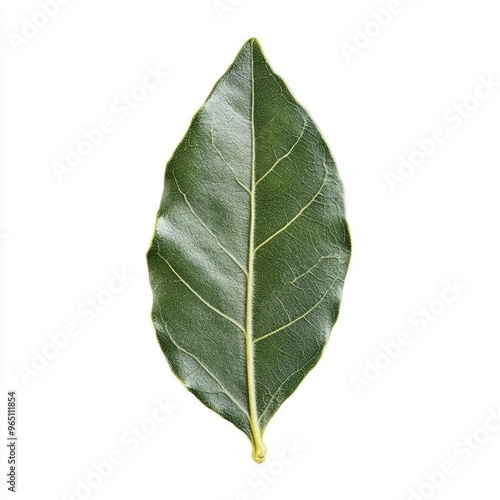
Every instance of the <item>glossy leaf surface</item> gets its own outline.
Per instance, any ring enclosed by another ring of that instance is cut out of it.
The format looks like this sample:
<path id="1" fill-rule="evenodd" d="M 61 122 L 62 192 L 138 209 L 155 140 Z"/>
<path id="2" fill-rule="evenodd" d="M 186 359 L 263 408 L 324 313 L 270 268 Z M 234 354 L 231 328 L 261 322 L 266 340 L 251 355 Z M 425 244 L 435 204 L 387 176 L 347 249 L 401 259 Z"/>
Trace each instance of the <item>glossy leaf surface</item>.
<path id="1" fill-rule="evenodd" d="M 343 190 L 333 158 L 318 129 L 307 112 L 293 97 L 282 79 L 272 71 L 256 39 L 251 39 L 242 48 L 233 64 L 218 82 L 204 105 L 195 115 L 186 134 L 167 165 L 163 195 L 148 260 L 153 297 L 153 321 L 160 344 L 175 374 L 204 404 L 241 429 L 252 440 L 254 460 L 262 462 L 266 452 L 262 437 L 263 431 L 273 415 L 317 362 L 327 341 L 338 314 L 343 284 L 350 256 L 350 240 L 344 214 Z"/>

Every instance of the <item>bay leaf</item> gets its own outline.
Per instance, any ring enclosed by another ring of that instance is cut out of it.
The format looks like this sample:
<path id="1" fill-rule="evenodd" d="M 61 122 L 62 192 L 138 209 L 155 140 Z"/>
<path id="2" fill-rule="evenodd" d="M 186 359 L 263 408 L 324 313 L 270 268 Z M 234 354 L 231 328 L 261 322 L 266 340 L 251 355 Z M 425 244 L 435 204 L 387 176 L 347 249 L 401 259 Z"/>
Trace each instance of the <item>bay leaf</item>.
<path id="1" fill-rule="evenodd" d="M 271 418 L 320 358 L 338 315 L 343 285 L 350 257 L 350 237 L 345 219 L 343 188 L 332 156 L 320 132 L 308 113 L 293 97 L 284 81 L 272 70 L 255 38 L 245 43 L 230 67 L 217 83 L 203 106 L 195 115 L 186 134 L 167 164 L 163 192 L 152 242 L 147 257 L 153 296 L 152 318 L 160 345 L 174 373 L 199 400 L 243 431 L 251 440 L 253 460 L 261 463 L 266 453 L 262 435 Z"/>

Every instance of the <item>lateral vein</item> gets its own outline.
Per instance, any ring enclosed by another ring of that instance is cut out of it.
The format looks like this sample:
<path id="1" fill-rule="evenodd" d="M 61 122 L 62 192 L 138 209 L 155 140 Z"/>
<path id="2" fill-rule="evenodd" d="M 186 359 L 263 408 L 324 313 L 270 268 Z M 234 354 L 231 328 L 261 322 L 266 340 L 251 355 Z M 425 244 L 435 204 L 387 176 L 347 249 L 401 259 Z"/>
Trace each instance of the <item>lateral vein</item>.
<path id="1" fill-rule="evenodd" d="M 173 338 L 169 331 L 166 322 L 164 320 L 160 309 L 160 315 L 166 332 L 171 341 L 177 349 L 189 356 L 197 362 L 208 375 L 214 379 L 231 401 L 248 417 L 248 413 L 239 402 L 235 400 L 231 394 L 220 381 L 204 364 L 198 357 L 181 347 Z"/>
<path id="2" fill-rule="evenodd" d="M 304 124 L 300 134 L 297 140 L 296 141 L 285 154 L 278 158 L 274 164 L 256 181 L 256 186 L 260 182 L 270 173 L 274 170 L 274 169 L 279 163 L 290 155 L 298 143 L 299 143 L 303 136 L 304 132 L 306 128 L 306 124 L 304 121 Z"/>
<path id="3" fill-rule="evenodd" d="M 327 172 L 325 167 L 325 174 L 321 185 L 319 189 L 307 204 L 286 224 L 278 230 L 271 235 L 254 249 L 254 253 L 264 246 L 275 237 L 285 230 L 297 220 L 302 214 L 316 199 L 319 195 L 323 188 L 326 182 L 327 176 Z"/>
<path id="4" fill-rule="evenodd" d="M 215 143 L 213 133 L 211 129 L 210 133 L 211 137 L 211 142 L 213 149 L 214 149 L 221 160 L 231 171 L 234 177 L 235 182 L 241 187 L 250 195 L 250 191 L 243 183 L 239 178 L 234 169 L 230 164 L 226 161 L 221 152 L 218 148 Z"/>
<path id="5" fill-rule="evenodd" d="M 303 366 L 296 370 L 292 373 L 282 382 L 278 388 L 272 395 L 268 403 L 259 418 L 259 422 L 261 421 L 266 414 L 269 409 L 271 404 L 283 386 L 296 374 L 303 370 L 311 361 L 312 360 L 308 360 Z"/>
<path id="6" fill-rule="evenodd" d="M 319 300 L 308 310 L 300 316 L 296 318 L 288 323 L 262 336 L 258 338 L 253 341 L 255 345 L 255 343 L 271 336 L 289 327 L 295 323 L 303 319 L 315 309 L 324 299 L 328 294 L 333 287 L 333 285 L 327 289 L 327 290 Z"/>
<path id="7" fill-rule="evenodd" d="M 208 307 L 219 315 L 227 320 L 237 327 L 240 331 L 245 332 L 244 328 L 236 321 L 232 318 L 228 316 L 218 309 L 213 306 L 208 302 L 190 286 L 180 274 L 175 270 L 167 259 L 161 255 L 159 247 L 159 243 L 157 240 L 158 250 L 157 255 L 168 265 L 171 270 L 186 287 L 202 302 Z"/>
<path id="8" fill-rule="evenodd" d="M 182 191 L 176 178 L 175 171 L 173 171 L 173 177 L 178 189 L 180 193 L 183 197 L 188 207 L 192 213 L 209 234 L 214 238 L 221 249 L 237 266 L 246 276 L 246 271 L 242 265 L 234 255 L 223 245 L 215 234 L 198 215 L 187 198 L 186 193 Z"/>

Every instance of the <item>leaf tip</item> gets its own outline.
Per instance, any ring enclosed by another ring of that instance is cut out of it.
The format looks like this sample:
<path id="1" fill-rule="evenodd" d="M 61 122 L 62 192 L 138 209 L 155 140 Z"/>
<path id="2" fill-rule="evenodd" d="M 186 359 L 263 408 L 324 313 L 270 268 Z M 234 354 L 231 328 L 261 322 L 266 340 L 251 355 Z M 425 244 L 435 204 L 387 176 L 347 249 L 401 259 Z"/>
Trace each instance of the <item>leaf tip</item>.
<path id="1" fill-rule="evenodd" d="M 252 48 L 257 48 L 261 50 L 261 46 L 257 38 L 255 37 L 251 37 L 251 38 L 247 40 L 247 42 L 243 45 L 248 46 L 249 46 Z"/>

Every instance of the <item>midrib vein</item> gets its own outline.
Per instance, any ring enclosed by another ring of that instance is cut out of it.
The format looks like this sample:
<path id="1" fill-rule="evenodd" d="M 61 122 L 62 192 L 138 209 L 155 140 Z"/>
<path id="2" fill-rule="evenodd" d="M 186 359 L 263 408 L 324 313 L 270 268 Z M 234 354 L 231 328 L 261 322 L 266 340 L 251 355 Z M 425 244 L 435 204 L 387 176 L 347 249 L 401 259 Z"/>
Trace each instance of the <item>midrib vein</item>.
<path id="1" fill-rule="evenodd" d="M 250 205 L 249 239 L 248 258 L 248 264 L 246 282 L 245 338 L 246 348 L 246 369 L 249 405 L 249 416 L 253 447 L 252 454 L 253 459 L 259 463 L 263 462 L 266 454 L 266 448 L 262 439 L 262 434 L 258 418 L 255 388 L 254 357 L 253 330 L 253 298 L 254 264 L 254 237 L 255 215 L 255 137 L 254 114 L 254 55 L 253 51 L 254 43 L 253 39 L 250 43 L 251 73 L 251 183 L 251 187 L 249 195 Z"/>

